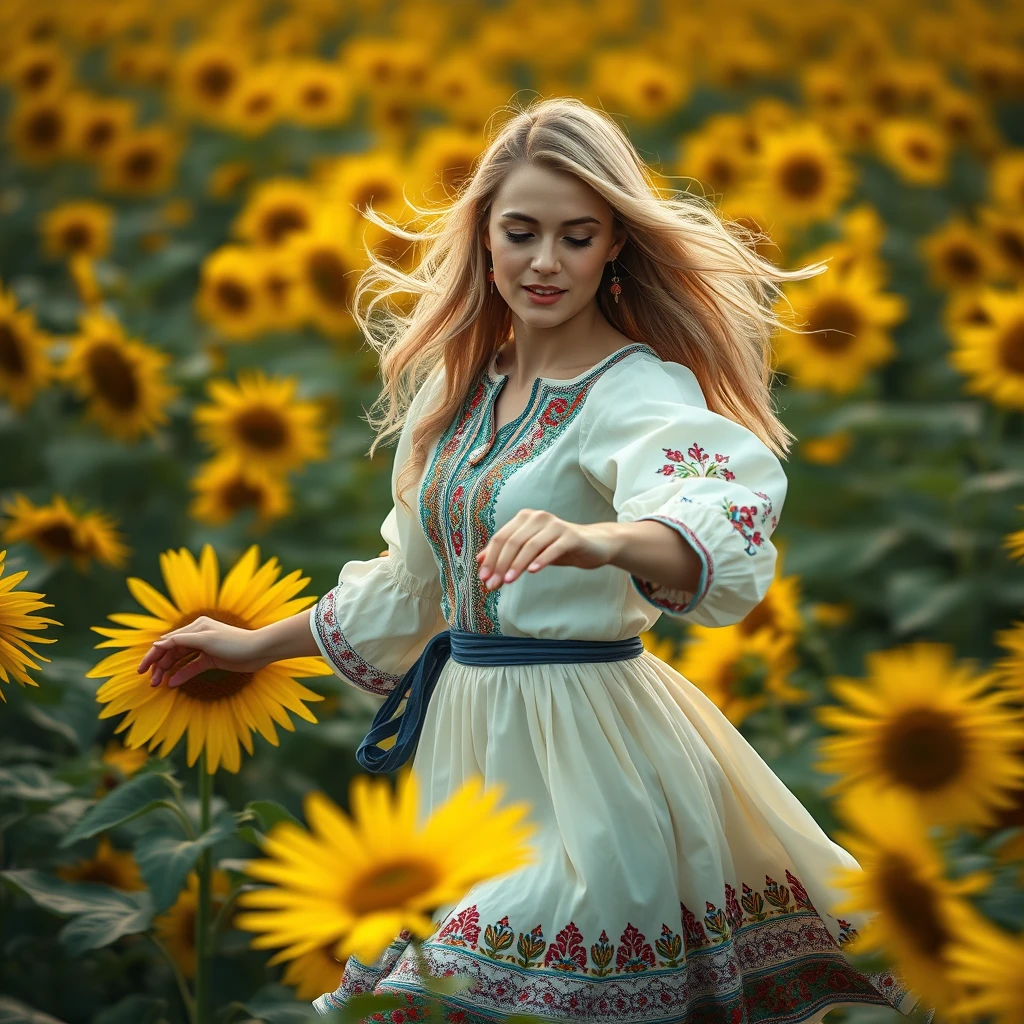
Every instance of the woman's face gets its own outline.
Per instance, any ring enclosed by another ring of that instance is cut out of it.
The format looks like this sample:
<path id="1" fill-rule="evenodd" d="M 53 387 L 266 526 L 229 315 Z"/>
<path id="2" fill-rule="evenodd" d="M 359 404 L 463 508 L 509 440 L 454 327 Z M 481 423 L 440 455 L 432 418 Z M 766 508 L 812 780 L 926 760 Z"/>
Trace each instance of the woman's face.
<path id="1" fill-rule="evenodd" d="M 627 238 L 623 230 L 614 231 L 612 209 L 596 191 L 571 174 L 531 165 L 520 165 L 509 174 L 492 203 L 483 241 L 491 254 L 496 288 L 514 312 L 527 323 L 550 326 L 566 321 L 595 299 L 606 263 L 616 256 Z M 535 301 L 525 286 L 553 286 L 563 290 L 557 299 L 544 303 Z"/>

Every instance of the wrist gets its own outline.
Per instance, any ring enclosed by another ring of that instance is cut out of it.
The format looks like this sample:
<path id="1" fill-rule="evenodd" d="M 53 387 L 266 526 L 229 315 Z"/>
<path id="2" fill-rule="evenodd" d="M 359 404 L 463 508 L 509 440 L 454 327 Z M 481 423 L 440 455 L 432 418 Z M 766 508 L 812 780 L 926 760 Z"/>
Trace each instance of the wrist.
<path id="1" fill-rule="evenodd" d="M 629 523 L 617 522 L 598 522 L 589 525 L 595 537 L 604 549 L 606 556 L 606 564 L 618 566 L 627 547 L 629 536 Z"/>

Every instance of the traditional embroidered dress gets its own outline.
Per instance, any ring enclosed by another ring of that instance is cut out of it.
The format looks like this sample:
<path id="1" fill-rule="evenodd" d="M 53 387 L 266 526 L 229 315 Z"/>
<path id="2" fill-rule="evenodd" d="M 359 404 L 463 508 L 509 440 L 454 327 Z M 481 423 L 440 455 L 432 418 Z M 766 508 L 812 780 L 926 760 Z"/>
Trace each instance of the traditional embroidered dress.
<path id="1" fill-rule="evenodd" d="M 423 819 L 473 773 L 505 787 L 506 800 L 529 801 L 536 826 L 535 863 L 482 883 L 434 916 L 439 927 L 423 948 L 433 975 L 469 974 L 475 987 L 445 999 L 449 1021 L 474 1024 L 526 1012 L 547 1020 L 788 1024 L 817 1020 L 837 1005 L 876 1004 L 909 1013 L 918 1000 L 893 971 L 869 977 L 855 970 L 842 948 L 864 921 L 836 919 L 829 910 L 845 894 L 832 885 L 833 871 L 858 862 L 832 840 L 711 700 L 669 665 L 645 650 L 638 658 L 607 662 L 484 666 L 446 662 L 430 701 L 412 766 L 421 781 Z M 311 626 L 325 657 L 343 679 L 374 694 L 389 695 L 434 635 L 446 629 L 556 639 L 623 640 L 650 629 L 663 613 L 707 626 L 735 624 L 760 602 L 773 579 L 777 553 L 770 539 L 786 497 L 787 479 L 779 460 L 750 430 L 709 410 L 693 372 L 634 342 L 573 379 L 537 378 L 523 414 L 494 432 L 494 402 L 507 378 L 490 365 L 474 382 L 459 413 L 437 442 L 417 489 L 407 491 L 413 516 L 396 503 L 381 527 L 389 554 L 344 565 L 337 584 L 311 611 Z M 546 509 L 574 523 L 655 519 L 677 530 L 700 556 L 702 571 L 695 593 L 671 589 L 607 566 L 592 570 L 552 565 L 488 592 L 478 577 L 475 555 L 501 526 L 523 508 Z M 406 993 L 412 1015 L 422 991 L 404 932 L 372 965 L 349 958 L 338 988 L 313 1004 L 324 1015 L 359 992 Z M 418 392 L 396 450 L 393 484 L 410 448 L 412 425 L 441 385 L 438 372 Z"/>

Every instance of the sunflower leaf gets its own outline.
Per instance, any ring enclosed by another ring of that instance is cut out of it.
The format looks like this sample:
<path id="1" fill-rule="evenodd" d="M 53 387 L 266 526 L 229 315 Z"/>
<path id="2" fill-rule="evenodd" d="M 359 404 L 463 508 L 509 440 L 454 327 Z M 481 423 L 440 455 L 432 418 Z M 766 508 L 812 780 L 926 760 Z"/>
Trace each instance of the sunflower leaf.
<path id="1" fill-rule="evenodd" d="M 11 998 L 0 996 L 0 1024 L 65 1024 L 61 1020 Z"/>
<path id="2" fill-rule="evenodd" d="M 148 812 L 160 806 L 167 794 L 168 789 L 175 794 L 177 781 L 161 772 L 141 774 L 118 786 L 94 805 L 66 835 L 60 845 L 65 848 L 84 838 L 90 837 Z"/>
<path id="3" fill-rule="evenodd" d="M 0 797 L 24 800 L 28 801 L 53 803 L 67 796 L 73 789 L 68 783 L 55 779 L 40 766 L 33 764 L 19 764 L 0 769 Z"/>
<path id="4" fill-rule="evenodd" d="M 149 887 L 157 913 L 171 906 L 186 883 L 188 877 L 202 851 L 235 834 L 235 815 L 227 811 L 204 833 L 194 840 L 184 840 L 176 833 L 160 831 L 150 832 L 137 839 L 134 855 L 142 876 Z"/>
<path id="5" fill-rule="evenodd" d="M 291 812 L 281 804 L 272 800 L 257 800 L 248 802 L 245 806 L 244 811 L 252 811 L 258 819 L 264 833 L 269 832 L 274 826 L 282 821 L 287 821 L 299 827 L 300 823 Z"/>

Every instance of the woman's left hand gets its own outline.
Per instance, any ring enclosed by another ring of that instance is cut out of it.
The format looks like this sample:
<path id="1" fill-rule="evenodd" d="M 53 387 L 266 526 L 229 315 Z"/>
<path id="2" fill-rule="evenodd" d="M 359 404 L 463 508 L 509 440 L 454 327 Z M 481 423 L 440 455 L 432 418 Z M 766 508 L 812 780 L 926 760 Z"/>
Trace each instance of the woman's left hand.
<path id="1" fill-rule="evenodd" d="M 535 573 L 547 565 L 563 565 L 589 569 L 601 567 L 611 562 L 615 549 L 612 533 L 608 523 L 582 524 L 570 523 L 544 510 L 522 509 L 493 535 L 485 546 L 476 556 L 479 574 L 487 589 L 495 589 L 502 584 L 510 582 L 526 571 Z"/>

